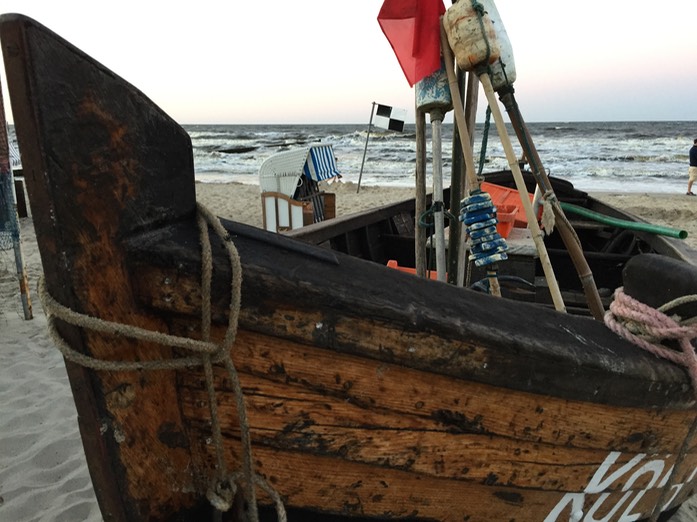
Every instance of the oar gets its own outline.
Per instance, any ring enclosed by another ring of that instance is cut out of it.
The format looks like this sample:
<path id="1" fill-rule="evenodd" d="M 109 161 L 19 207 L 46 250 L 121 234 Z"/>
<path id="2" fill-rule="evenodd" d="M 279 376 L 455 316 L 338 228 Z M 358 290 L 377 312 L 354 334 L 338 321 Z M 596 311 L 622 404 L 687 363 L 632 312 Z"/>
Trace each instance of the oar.
<path id="1" fill-rule="evenodd" d="M 543 240 L 543 236 L 537 221 L 518 162 L 506 129 L 502 114 L 498 106 L 498 102 L 495 95 L 489 74 L 485 71 L 478 74 L 489 104 L 506 157 L 515 182 L 528 223 L 548 285 L 555 308 L 559 311 L 566 311 L 559 287 Z"/>

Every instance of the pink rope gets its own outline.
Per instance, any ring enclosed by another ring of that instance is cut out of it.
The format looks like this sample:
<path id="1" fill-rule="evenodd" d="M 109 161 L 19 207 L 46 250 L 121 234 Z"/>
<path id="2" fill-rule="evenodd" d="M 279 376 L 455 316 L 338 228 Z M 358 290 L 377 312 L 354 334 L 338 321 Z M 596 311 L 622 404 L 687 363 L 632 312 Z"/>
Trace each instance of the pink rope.
<path id="1" fill-rule="evenodd" d="M 604 321 L 607 327 L 617 334 L 656 356 L 686 367 L 690 376 L 695 393 L 697 394 L 697 356 L 690 340 L 697 338 L 697 327 L 680 325 L 677 321 L 660 311 L 652 308 L 624 293 L 622 286 L 614 292 L 614 299 L 604 317 Z M 681 351 L 673 350 L 661 344 L 662 340 L 675 340 L 679 344 Z"/>

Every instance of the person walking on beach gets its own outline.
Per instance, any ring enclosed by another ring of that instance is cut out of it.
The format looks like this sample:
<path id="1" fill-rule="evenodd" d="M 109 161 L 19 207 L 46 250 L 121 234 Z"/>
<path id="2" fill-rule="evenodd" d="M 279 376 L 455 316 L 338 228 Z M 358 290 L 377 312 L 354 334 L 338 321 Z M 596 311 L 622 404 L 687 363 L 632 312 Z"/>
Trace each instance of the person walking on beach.
<path id="1" fill-rule="evenodd" d="M 692 186 L 696 179 L 697 181 L 697 139 L 695 139 L 693 145 L 690 149 L 689 154 L 689 169 L 688 173 L 689 177 L 687 191 L 687 195 L 693 196 L 695 195 L 692 191 Z"/>

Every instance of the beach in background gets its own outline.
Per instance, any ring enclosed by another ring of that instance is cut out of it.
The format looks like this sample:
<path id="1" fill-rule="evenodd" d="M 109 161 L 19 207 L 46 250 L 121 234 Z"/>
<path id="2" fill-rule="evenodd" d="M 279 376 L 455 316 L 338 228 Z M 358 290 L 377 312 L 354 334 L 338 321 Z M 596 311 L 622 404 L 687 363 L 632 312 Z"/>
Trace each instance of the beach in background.
<path id="1" fill-rule="evenodd" d="M 1 340 L 0 371 L 0 519 L 13 522 L 36 521 L 100 521 L 101 517 L 91 484 L 77 425 L 77 417 L 62 357 L 48 337 L 45 317 L 35 291 L 37 281 L 41 274 L 41 265 L 31 217 L 21 219 L 22 248 L 31 291 L 34 318 L 26 321 L 23 317 L 13 251 L 0 252 L 0 334 Z M 626 209 L 654 223 L 688 230 L 687 243 L 697 248 L 697 199 L 683 195 L 644 193 L 629 194 L 607 191 L 597 194 L 603 200 Z M 197 183 L 197 198 L 216 214 L 256 226 L 262 223 L 259 187 L 251 184 L 231 183 Z M 413 189 L 405 187 L 362 186 L 359 193 L 354 182 L 335 182 L 326 188 L 337 194 L 337 214 L 343 215 L 410 197 Z M 697 502 L 688 502 L 673 520 L 678 522 L 697 521 Z"/>
<path id="2" fill-rule="evenodd" d="M 369 186 L 413 188 L 414 184 L 415 160 L 415 126 L 407 124 L 403 132 L 386 131 L 370 125 L 366 124 L 252 125 L 183 125 L 191 138 L 196 179 L 202 182 L 259 184 L 259 170 L 264 161 L 276 153 L 320 143 L 332 146 L 343 181 Z M 594 192 L 618 191 L 635 193 L 666 194 L 685 194 L 687 183 L 688 152 L 697 136 L 697 122 L 683 121 L 654 121 L 650 122 L 529 122 L 528 128 L 545 169 L 550 175 L 568 180 L 578 189 Z M 473 134 L 475 167 L 487 172 L 509 168 L 499 137 L 491 124 L 489 132 L 483 123 L 478 123 Z M 453 124 L 444 123 L 442 127 L 442 147 L 444 186 L 450 186 Z M 427 185 L 432 186 L 431 145 L 430 126 L 426 123 Z M 514 140 L 513 146 L 517 156 L 521 157 L 523 149 Z M 16 144 L 14 129 L 10 124 L 9 139 Z M 509 127 L 508 134 L 514 138 L 513 130 Z"/>

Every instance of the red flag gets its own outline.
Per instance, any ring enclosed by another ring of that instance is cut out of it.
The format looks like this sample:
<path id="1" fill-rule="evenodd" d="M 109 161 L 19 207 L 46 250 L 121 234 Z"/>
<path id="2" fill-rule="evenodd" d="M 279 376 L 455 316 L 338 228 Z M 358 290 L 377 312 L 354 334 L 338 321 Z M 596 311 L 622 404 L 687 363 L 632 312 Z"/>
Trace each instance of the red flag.
<path id="1" fill-rule="evenodd" d="M 440 68 L 440 17 L 446 11 L 442 0 L 385 0 L 378 15 L 378 21 L 386 37 L 390 43 L 411 87 L 417 82 Z"/>

